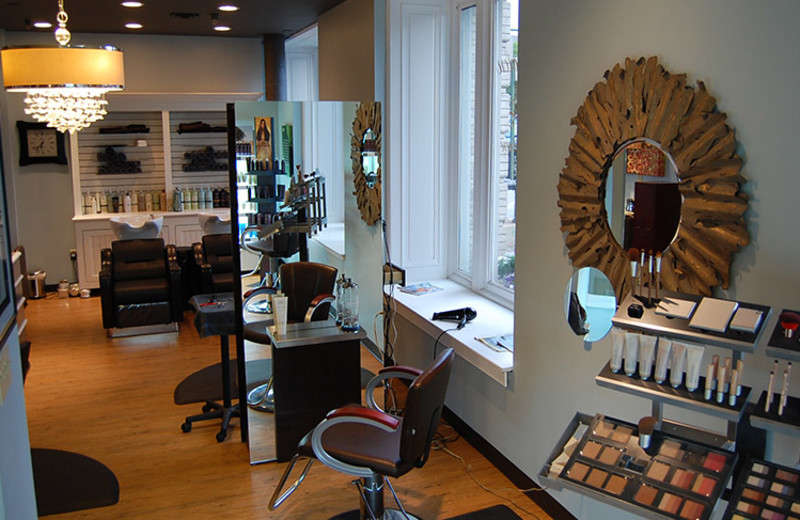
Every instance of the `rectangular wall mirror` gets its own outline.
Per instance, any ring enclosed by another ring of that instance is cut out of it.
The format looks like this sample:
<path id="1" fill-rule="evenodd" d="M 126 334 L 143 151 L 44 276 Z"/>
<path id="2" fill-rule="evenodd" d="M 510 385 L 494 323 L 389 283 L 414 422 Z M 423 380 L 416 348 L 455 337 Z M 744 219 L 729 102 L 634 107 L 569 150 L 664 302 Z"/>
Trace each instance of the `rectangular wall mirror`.
<path id="1" fill-rule="evenodd" d="M 267 102 L 238 102 L 228 106 L 229 156 L 235 155 L 230 174 L 233 214 L 236 246 L 234 257 L 243 273 L 241 291 L 236 290 L 237 312 L 241 311 L 245 322 L 237 335 L 237 358 L 246 361 L 239 369 L 239 377 L 246 379 L 239 389 L 243 425 L 247 427 L 251 464 L 276 460 L 275 421 L 270 397 L 262 398 L 268 390 L 272 370 L 271 347 L 267 339 L 252 342 L 244 337 L 246 323 L 258 323 L 259 331 L 271 317 L 259 303 L 265 297 L 257 298 L 243 308 L 243 295 L 262 284 L 274 282 L 281 264 L 306 260 L 334 266 L 340 273 L 359 274 L 362 326 L 373 337 L 372 317 L 381 310 L 381 281 L 382 251 L 379 226 L 368 227 L 360 220 L 353 193 L 352 166 L 350 154 L 352 125 L 358 102 Z M 292 174 L 306 178 L 310 204 L 288 205 Z"/>

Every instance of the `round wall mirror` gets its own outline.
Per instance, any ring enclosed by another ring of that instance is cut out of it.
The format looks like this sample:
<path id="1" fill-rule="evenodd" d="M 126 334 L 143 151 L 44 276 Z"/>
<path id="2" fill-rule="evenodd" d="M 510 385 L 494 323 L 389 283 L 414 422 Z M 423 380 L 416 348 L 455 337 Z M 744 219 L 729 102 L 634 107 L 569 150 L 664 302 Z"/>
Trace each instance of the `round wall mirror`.
<path id="1" fill-rule="evenodd" d="M 607 219 L 605 180 L 620 148 L 631 141 L 643 140 L 656 145 L 672 159 L 678 178 L 677 187 L 681 197 L 680 216 L 677 231 L 662 257 L 660 283 L 663 289 L 683 293 L 709 295 L 715 286 L 728 287 L 732 255 L 750 242 L 744 216 L 748 208 L 748 197 L 739 189 L 745 181 L 740 174 L 742 161 L 736 152 L 737 144 L 733 130 L 726 124 L 727 115 L 717 110 L 715 101 L 701 81 L 694 88 L 688 84 L 685 74 L 673 74 L 665 70 L 655 57 L 628 60 L 605 73 L 605 78 L 593 87 L 571 122 L 577 128 L 569 144 L 569 155 L 560 175 L 558 185 L 561 226 L 570 260 L 575 268 L 596 267 L 607 275 L 619 300 L 632 290 L 633 284 L 628 253 L 616 238 Z"/>
<path id="2" fill-rule="evenodd" d="M 636 257 L 641 250 L 652 254 L 666 251 L 677 235 L 682 199 L 679 188 L 679 179 L 673 159 L 656 144 L 644 139 L 635 139 L 621 146 L 614 155 L 605 179 L 605 207 L 608 225 L 616 240 L 624 251 L 636 250 Z"/>
<path id="3" fill-rule="evenodd" d="M 576 335 L 582 336 L 584 341 L 589 342 L 598 341 L 606 336 L 612 326 L 612 318 L 616 311 L 617 302 L 613 288 L 610 282 L 603 272 L 595 268 L 586 267 L 578 270 L 570 278 L 567 284 L 564 297 L 564 307 L 567 323 Z"/>

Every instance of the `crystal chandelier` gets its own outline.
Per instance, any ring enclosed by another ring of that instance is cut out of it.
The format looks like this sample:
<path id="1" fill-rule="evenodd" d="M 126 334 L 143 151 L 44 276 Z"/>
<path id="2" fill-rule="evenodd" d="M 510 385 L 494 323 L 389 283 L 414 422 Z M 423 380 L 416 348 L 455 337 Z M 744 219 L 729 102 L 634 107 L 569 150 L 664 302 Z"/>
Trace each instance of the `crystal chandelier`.
<path id="1" fill-rule="evenodd" d="M 59 11 L 57 16 L 58 26 L 54 34 L 59 47 L 9 47 L 2 50 L 2 64 L 5 88 L 10 92 L 27 92 L 25 113 L 61 131 L 73 133 L 87 127 L 107 114 L 105 92 L 123 89 L 124 83 L 123 52 L 113 47 L 92 48 L 68 45 L 71 36 L 66 27 L 68 17 L 64 9 L 63 0 L 58 0 Z"/>

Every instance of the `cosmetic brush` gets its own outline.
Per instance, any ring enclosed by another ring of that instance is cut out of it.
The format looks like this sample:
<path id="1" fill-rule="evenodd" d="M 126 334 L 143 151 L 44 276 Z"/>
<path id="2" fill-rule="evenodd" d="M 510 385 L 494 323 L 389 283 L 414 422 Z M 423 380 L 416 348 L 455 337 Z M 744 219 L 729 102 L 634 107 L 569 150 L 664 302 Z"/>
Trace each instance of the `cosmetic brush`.
<path id="1" fill-rule="evenodd" d="M 770 373 L 765 404 L 765 413 L 768 413 L 769 411 L 772 399 L 774 379 L 774 371 L 771 371 Z"/>
<path id="2" fill-rule="evenodd" d="M 662 254 L 660 251 L 656 253 L 655 265 L 656 263 L 655 270 L 656 277 L 655 286 L 655 299 L 658 301 L 659 297 L 658 293 L 660 284 L 660 274 L 661 268 Z"/>
<path id="3" fill-rule="evenodd" d="M 635 296 L 639 292 L 636 287 L 639 286 L 639 263 L 638 265 L 639 250 L 636 248 L 630 248 L 627 252 L 631 267 L 631 273 L 633 281 L 634 289 L 633 291 Z"/>
<path id="4" fill-rule="evenodd" d="M 643 296 L 643 291 L 645 280 L 645 259 L 646 251 L 641 249 L 640 254 L 640 264 L 639 268 L 640 284 L 640 296 Z"/>
<path id="5" fill-rule="evenodd" d="M 783 376 L 783 382 L 781 391 L 781 395 L 779 400 L 778 415 L 782 415 L 784 408 L 786 404 L 788 388 L 789 378 L 789 368 L 784 369 Z"/>

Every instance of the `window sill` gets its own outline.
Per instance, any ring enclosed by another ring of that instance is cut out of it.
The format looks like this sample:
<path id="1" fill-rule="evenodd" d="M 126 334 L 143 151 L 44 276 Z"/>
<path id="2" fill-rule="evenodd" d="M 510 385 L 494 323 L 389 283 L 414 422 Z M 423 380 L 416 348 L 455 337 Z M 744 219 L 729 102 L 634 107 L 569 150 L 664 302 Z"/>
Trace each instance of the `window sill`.
<path id="1" fill-rule="evenodd" d="M 434 339 L 446 330 L 455 329 L 456 324 L 448 321 L 434 321 L 430 319 L 434 312 L 461 308 L 467 306 L 477 310 L 477 317 L 466 325 L 462 330 L 451 330 L 440 338 L 440 344 L 454 348 L 457 354 L 503 386 L 508 387 L 508 375 L 513 369 L 513 352 L 496 352 L 474 338 L 507 334 L 514 329 L 514 312 L 450 280 L 432 280 L 431 284 L 444 289 L 438 292 L 422 295 L 405 294 L 396 287 L 393 292 L 397 313 L 402 316 Z M 389 292 L 388 285 L 384 291 Z"/>
<path id="2" fill-rule="evenodd" d="M 328 223 L 326 227 L 311 238 L 318 243 L 329 252 L 344 259 L 345 255 L 345 227 L 343 222 Z"/>

